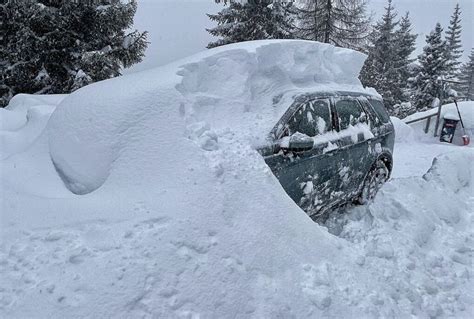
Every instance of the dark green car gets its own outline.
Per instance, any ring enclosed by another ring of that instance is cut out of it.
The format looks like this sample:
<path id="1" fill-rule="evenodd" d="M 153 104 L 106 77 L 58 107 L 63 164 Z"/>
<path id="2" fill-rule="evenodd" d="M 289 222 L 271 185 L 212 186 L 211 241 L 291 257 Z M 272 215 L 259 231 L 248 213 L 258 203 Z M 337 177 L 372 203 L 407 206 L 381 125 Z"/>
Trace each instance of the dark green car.
<path id="1" fill-rule="evenodd" d="M 390 175 L 393 161 L 394 129 L 381 99 L 373 95 L 350 92 L 319 92 L 311 94 L 303 94 L 296 97 L 293 103 L 272 130 L 270 146 L 264 147 L 259 150 L 266 162 L 291 198 L 309 215 L 314 218 L 337 206 L 352 202 L 364 203 L 374 198 L 377 192 Z"/>

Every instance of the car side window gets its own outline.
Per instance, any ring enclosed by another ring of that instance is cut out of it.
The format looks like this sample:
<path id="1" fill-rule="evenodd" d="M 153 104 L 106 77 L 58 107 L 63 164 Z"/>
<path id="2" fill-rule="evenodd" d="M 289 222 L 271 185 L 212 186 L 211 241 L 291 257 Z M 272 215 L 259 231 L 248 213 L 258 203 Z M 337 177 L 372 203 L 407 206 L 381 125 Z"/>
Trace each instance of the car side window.
<path id="1" fill-rule="evenodd" d="M 331 113 L 329 99 L 319 99 L 312 101 L 308 101 L 299 108 L 287 124 L 288 126 L 287 135 L 291 135 L 297 132 L 302 133 L 311 137 L 325 133 L 331 129 Z"/>
<path id="2" fill-rule="evenodd" d="M 339 119 L 339 125 L 341 130 L 347 129 L 349 126 L 353 126 L 359 123 L 367 123 L 368 120 L 367 115 L 363 110 L 359 104 L 356 99 L 341 99 L 335 104 Z"/>
<path id="3" fill-rule="evenodd" d="M 368 101 L 373 108 L 378 117 L 383 123 L 387 123 L 390 122 L 390 118 L 388 114 L 382 101 L 374 99 L 368 99 Z"/>

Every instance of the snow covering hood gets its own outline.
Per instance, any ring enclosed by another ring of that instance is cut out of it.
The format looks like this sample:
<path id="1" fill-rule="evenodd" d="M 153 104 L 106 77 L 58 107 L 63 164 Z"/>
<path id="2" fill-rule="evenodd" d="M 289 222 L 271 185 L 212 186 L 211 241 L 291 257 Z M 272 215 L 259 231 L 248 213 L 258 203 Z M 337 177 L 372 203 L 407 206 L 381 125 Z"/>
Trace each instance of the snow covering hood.
<path id="1" fill-rule="evenodd" d="M 163 67 L 90 85 L 72 94 L 62 102 L 54 113 L 49 124 L 51 157 L 67 186 L 74 192 L 80 194 L 89 193 L 102 185 L 112 170 L 112 162 L 117 167 L 122 161 L 118 158 L 129 157 L 124 168 L 135 166 L 144 171 L 157 171 L 151 167 L 162 166 L 165 159 L 174 163 L 187 157 L 186 153 L 199 154 L 188 145 L 190 141 L 206 151 L 214 151 L 223 147 L 221 142 L 225 139 L 230 139 L 242 145 L 251 146 L 262 142 L 291 103 L 294 95 L 303 92 L 330 91 L 341 90 L 365 92 L 357 78 L 365 57 L 362 53 L 310 41 L 286 40 L 271 40 L 234 44 L 206 51 L 191 57 Z M 167 179 L 164 175 L 152 176 L 154 181 Z"/>

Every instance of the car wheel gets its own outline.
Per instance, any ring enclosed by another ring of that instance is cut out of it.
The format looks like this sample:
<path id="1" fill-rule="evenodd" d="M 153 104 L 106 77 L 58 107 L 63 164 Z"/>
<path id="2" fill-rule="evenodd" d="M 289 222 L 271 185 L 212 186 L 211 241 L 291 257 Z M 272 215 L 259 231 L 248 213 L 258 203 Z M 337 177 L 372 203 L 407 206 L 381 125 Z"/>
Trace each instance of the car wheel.
<path id="1" fill-rule="evenodd" d="M 389 178 L 389 171 L 385 163 L 379 158 L 374 165 L 367 175 L 364 182 L 362 190 L 358 199 L 357 200 L 358 203 L 363 205 L 373 200 L 380 189 L 383 185 Z"/>

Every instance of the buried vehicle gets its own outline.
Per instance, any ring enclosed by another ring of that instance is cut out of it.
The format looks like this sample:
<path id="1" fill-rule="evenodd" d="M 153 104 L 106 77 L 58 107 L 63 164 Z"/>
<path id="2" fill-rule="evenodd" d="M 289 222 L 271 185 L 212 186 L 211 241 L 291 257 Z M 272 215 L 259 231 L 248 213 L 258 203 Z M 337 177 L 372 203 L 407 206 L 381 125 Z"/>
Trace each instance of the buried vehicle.
<path id="1" fill-rule="evenodd" d="M 359 52 L 312 41 L 290 40 L 267 40 L 232 44 L 206 51 L 162 67 L 92 84 L 72 93 L 59 104 L 48 123 L 48 144 L 51 161 L 64 184 L 73 194 L 82 195 L 104 190 L 114 179 L 127 180 L 127 190 L 131 189 L 132 181 L 141 189 L 145 186 L 173 189 L 195 184 L 189 172 L 196 172 L 196 163 L 205 159 L 199 166 L 203 171 L 206 167 L 211 170 L 201 174 L 206 178 L 215 177 L 218 181 L 206 183 L 204 198 L 212 198 L 208 193 L 212 187 L 221 188 L 224 173 L 235 169 L 235 176 L 245 175 L 263 189 L 267 176 L 276 189 L 264 191 L 284 200 L 278 180 L 290 198 L 311 216 L 317 216 L 337 205 L 356 200 L 363 202 L 372 197 L 391 172 L 394 136 L 392 125 L 379 96 L 374 90 L 362 87 L 358 77 L 366 56 Z M 274 174 L 263 174 L 257 183 L 257 175 L 269 171 L 269 167 Z M 186 197 L 191 201 L 190 194 L 201 194 L 193 189 Z M 94 116 L 84 112 L 85 104 Z M 177 202 L 173 196 L 168 202 Z M 136 169 L 130 170 L 131 161 Z"/>
<path id="2" fill-rule="evenodd" d="M 260 148 L 260 152 L 290 197 L 309 215 L 313 218 L 320 216 L 332 208 L 346 203 L 355 202 L 363 204 L 372 199 L 390 175 L 392 167 L 392 155 L 395 135 L 393 126 L 380 98 L 371 95 L 354 92 L 341 92 L 336 91 L 299 95 L 275 126 L 270 135 L 270 146 Z"/>

